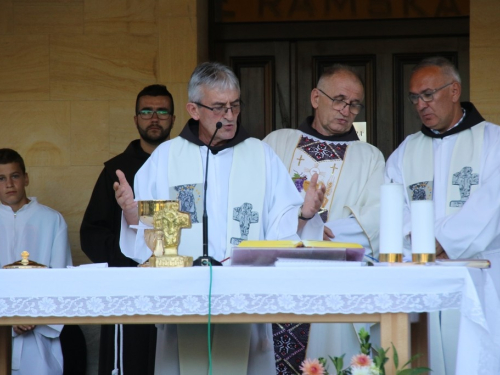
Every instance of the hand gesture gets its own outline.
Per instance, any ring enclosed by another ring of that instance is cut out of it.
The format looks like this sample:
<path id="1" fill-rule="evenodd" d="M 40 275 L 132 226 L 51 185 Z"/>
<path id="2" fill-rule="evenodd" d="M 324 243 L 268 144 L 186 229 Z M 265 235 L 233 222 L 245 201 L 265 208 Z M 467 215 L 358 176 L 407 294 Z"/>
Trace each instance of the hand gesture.
<path id="1" fill-rule="evenodd" d="M 316 172 L 312 177 L 309 186 L 307 190 L 302 208 L 302 216 L 309 218 L 314 216 L 321 208 L 323 201 L 326 188 L 323 183 L 318 183 L 318 175 Z"/>
<path id="2" fill-rule="evenodd" d="M 325 225 L 324 227 L 323 240 L 326 241 L 330 241 L 334 239 L 335 237 L 335 236 L 331 229 Z"/>
<path id="3" fill-rule="evenodd" d="M 120 206 L 129 225 L 134 225 L 138 223 L 138 215 L 137 208 L 138 206 L 136 201 L 134 201 L 134 195 L 131 187 L 125 177 L 124 173 L 120 170 L 116 170 L 116 174 L 119 180 L 120 181 L 113 184 L 113 188 L 115 192 L 115 197 L 118 204 Z"/>

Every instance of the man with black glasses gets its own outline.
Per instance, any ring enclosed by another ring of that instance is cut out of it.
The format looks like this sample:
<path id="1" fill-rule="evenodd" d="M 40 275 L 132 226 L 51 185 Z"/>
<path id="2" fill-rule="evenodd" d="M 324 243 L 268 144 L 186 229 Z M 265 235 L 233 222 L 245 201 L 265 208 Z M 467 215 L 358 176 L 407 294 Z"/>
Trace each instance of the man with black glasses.
<path id="1" fill-rule="evenodd" d="M 500 285 L 500 127 L 484 120 L 471 102 L 460 102 L 461 80 L 456 68 L 447 58 L 433 57 L 422 61 L 413 68 L 410 79 L 409 98 L 422 122 L 422 130 L 407 137 L 388 159 L 386 170 L 386 180 L 403 184 L 405 193 L 404 247 L 408 255 L 411 248 L 411 201 L 433 200 L 435 223 L 436 255 L 440 259 L 483 258 L 491 260 L 492 268 L 489 272 L 498 290 Z M 458 316 L 454 311 L 442 311 L 438 317 L 430 319 L 430 332 L 437 334 L 431 338 L 431 361 L 430 366 L 435 374 L 455 374 L 455 368 Z"/>
<path id="2" fill-rule="evenodd" d="M 134 121 L 141 138 L 131 142 L 124 152 L 107 161 L 97 181 L 83 219 L 80 230 L 81 248 L 93 263 L 107 262 L 110 267 L 133 267 L 138 264 L 122 254 L 119 244 L 122 208 L 117 204 L 115 197 L 114 183 L 119 181 L 117 175 L 126 180 L 133 186 L 135 174 L 146 161 L 159 144 L 167 140 L 175 121 L 173 97 L 164 85 L 154 84 L 144 88 L 137 96 Z M 156 327 L 148 325 L 123 325 L 123 362 L 124 372 L 131 374 L 153 374 L 154 368 L 154 357 L 156 341 Z M 109 375 L 115 367 L 114 351 L 115 347 L 115 326 L 103 326 L 101 330 L 99 373 Z"/>
<path id="3" fill-rule="evenodd" d="M 314 116 L 309 117 L 296 129 L 283 129 L 272 132 L 264 139 L 281 158 L 299 192 L 305 196 L 314 173 L 319 175 L 318 183 L 326 187 L 325 193 L 320 212 L 313 220 L 324 222 L 324 239 L 340 242 L 358 243 L 364 246 L 366 256 L 378 258 L 379 220 L 379 202 L 380 186 L 383 182 L 385 164 L 383 155 L 376 147 L 360 141 L 353 126 L 354 119 L 363 110 L 364 88 L 360 79 L 351 67 L 343 65 L 336 65 L 325 69 L 311 95 L 311 104 L 314 109 Z M 359 352 L 359 342 L 352 324 L 312 324 L 282 324 L 273 326 L 275 337 L 275 352 L 280 359 L 277 363 L 278 371 L 288 374 L 287 368 L 302 361 L 307 347 L 307 357 L 324 357 L 346 353 L 346 359 Z M 297 349 L 287 351 L 285 343 L 291 337 L 298 338 Z M 309 343 L 307 343 L 309 327 L 311 331 Z"/>

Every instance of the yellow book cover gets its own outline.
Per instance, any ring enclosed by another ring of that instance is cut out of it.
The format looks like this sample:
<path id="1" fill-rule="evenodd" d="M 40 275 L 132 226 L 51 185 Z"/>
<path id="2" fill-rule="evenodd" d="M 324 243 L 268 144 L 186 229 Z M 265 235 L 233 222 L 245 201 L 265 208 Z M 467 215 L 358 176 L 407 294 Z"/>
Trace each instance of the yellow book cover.
<path id="1" fill-rule="evenodd" d="M 254 248 L 288 248 L 303 247 L 302 241 L 280 240 L 273 241 L 257 240 L 253 241 L 248 239 L 247 241 L 242 241 L 237 247 Z"/>
<path id="2" fill-rule="evenodd" d="M 363 248 L 363 246 L 359 244 L 355 243 L 347 243 L 328 241 L 316 241 L 304 240 L 303 242 L 302 240 L 304 248 L 305 247 L 324 248 Z"/>

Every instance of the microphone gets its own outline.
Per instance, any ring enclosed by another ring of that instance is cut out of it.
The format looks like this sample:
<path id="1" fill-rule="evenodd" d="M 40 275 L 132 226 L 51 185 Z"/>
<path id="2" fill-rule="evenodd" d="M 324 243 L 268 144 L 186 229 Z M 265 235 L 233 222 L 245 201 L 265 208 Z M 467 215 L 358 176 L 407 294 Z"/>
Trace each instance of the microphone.
<path id="1" fill-rule="evenodd" d="M 193 266 L 209 266 L 210 262 L 214 266 L 222 266 L 222 263 L 216 260 L 212 257 L 208 255 L 208 218 L 206 206 L 207 190 L 208 168 L 210 145 L 211 145 L 216 134 L 221 127 L 222 129 L 222 122 L 218 121 L 216 124 L 216 129 L 213 134 L 212 138 L 207 146 L 206 165 L 205 172 L 204 191 L 203 212 L 203 255 L 198 258 L 193 262 Z"/>

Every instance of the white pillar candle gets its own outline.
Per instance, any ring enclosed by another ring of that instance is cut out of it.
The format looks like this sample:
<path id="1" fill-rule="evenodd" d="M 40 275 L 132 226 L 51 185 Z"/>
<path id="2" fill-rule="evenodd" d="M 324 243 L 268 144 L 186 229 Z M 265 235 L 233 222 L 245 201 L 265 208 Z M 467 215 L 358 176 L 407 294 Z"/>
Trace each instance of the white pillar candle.
<path id="1" fill-rule="evenodd" d="M 428 200 L 411 201 L 411 232 L 412 254 L 435 254 L 434 218 L 434 210 L 433 201 Z"/>
<path id="2" fill-rule="evenodd" d="M 380 254 L 402 254 L 403 246 L 403 207 L 404 203 L 403 186 L 402 184 L 392 183 L 381 185 L 380 198 Z"/>

